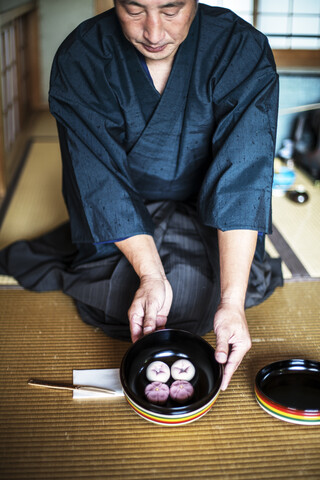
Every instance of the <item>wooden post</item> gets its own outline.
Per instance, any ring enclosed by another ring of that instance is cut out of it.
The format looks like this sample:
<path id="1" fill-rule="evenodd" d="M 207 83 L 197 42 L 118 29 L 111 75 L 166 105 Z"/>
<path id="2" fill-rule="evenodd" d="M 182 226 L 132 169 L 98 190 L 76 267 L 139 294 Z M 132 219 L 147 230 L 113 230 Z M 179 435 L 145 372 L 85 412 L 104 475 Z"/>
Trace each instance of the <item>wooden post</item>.
<path id="1" fill-rule="evenodd" d="M 253 7 L 253 27 L 254 25 L 257 29 L 258 12 L 258 2 L 259 4 L 258 0 L 254 0 Z"/>
<path id="2" fill-rule="evenodd" d="M 4 139 L 4 129 L 3 122 L 2 107 L 2 90 L 0 87 L 0 201 L 4 196 L 6 192 L 6 186 L 5 165 L 5 160 Z M 0 79 L 2 78 L 1 69 L 1 62 L 0 65 Z"/>
<path id="3" fill-rule="evenodd" d="M 39 60 L 40 56 L 39 45 L 39 33 L 38 10 L 34 8 L 27 16 L 27 42 L 28 46 L 27 50 L 28 72 L 29 107 L 31 111 L 41 110 L 43 106 L 41 101 L 40 86 L 40 69 Z"/>
<path id="4" fill-rule="evenodd" d="M 38 31 L 36 1 L 34 0 L 0 14 L 1 47 L 3 43 L 3 31 L 13 26 L 15 45 L 11 45 L 14 50 L 14 60 L 16 64 L 10 66 L 11 79 L 17 87 L 15 92 L 16 98 L 12 99 L 13 103 L 18 102 L 19 116 L 20 123 L 16 122 L 14 131 L 7 143 L 5 140 L 6 131 L 5 126 L 6 105 L 4 105 L 5 99 L 1 97 L 4 93 L 2 87 L 0 90 L 0 199 L 3 198 L 15 172 L 22 153 L 25 147 L 27 134 L 24 130 L 24 121 L 32 110 L 36 110 L 40 102 L 40 85 L 38 43 Z M 22 21 L 27 31 L 25 38 L 21 38 L 22 31 L 18 29 L 22 26 Z M 0 87 L 4 79 L 1 73 L 1 68 L 10 68 L 4 66 L 4 62 L 0 63 Z M 26 64 L 29 75 L 21 71 L 22 60 Z M 26 91 L 28 95 L 20 95 Z M 15 67 L 17 71 L 11 71 Z M 28 85 L 23 84 L 27 80 Z M 13 73 L 15 76 L 15 81 L 13 78 Z"/>

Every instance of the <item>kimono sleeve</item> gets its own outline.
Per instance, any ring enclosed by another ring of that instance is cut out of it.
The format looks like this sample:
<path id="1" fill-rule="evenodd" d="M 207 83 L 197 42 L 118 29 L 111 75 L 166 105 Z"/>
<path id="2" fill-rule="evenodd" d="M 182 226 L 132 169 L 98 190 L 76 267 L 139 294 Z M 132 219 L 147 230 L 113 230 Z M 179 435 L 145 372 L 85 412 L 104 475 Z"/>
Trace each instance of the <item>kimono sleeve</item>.
<path id="1" fill-rule="evenodd" d="M 199 214 L 205 224 L 222 230 L 241 229 L 249 229 L 267 233 L 271 232 L 271 206 L 274 154 L 278 106 L 278 79 L 272 54 L 266 38 L 257 32 L 241 40 L 230 41 L 223 60 L 218 67 L 213 80 L 213 106 L 216 126 L 212 140 L 212 161 L 202 185 L 199 197 Z"/>
<path id="2" fill-rule="evenodd" d="M 63 165 L 63 193 L 69 213 L 73 240 L 78 243 L 87 242 L 93 243 L 111 241 L 139 234 L 153 234 L 153 223 L 141 197 L 132 182 L 125 149 L 125 124 L 122 113 L 105 73 L 105 66 L 110 59 L 101 59 L 92 46 L 88 47 L 78 42 L 73 42 L 71 46 L 60 49 L 55 57 L 51 74 L 49 98 L 50 110 L 57 121 Z"/>

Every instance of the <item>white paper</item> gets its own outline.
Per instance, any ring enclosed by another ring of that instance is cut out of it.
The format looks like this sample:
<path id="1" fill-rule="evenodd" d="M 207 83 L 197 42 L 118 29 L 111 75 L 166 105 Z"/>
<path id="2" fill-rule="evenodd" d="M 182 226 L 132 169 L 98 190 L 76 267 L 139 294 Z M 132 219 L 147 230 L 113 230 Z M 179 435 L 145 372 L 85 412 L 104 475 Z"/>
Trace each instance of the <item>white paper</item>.
<path id="1" fill-rule="evenodd" d="M 117 396 L 124 396 L 121 384 L 120 379 L 119 369 L 92 369 L 90 370 L 73 370 L 73 384 L 78 385 L 99 387 L 113 389 L 116 393 L 113 395 L 107 395 L 101 392 L 90 392 L 74 390 L 73 393 L 73 399 L 104 398 L 113 398 Z"/>

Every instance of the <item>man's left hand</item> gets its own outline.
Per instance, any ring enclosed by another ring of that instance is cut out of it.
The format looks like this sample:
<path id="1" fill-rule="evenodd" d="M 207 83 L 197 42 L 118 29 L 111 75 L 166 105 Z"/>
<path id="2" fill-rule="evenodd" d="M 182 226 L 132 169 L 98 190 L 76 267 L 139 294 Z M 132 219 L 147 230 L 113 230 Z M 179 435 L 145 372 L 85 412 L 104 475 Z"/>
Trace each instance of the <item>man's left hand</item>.
<path id="1" fill-rule="evenodd" d="M 214 331 L 216 335 L 216 343 L 215 358 L 220 363 L 225 364 L 223 378 L 221 386 L 221 390 L 226 390 L 232 376 L 240 364 L 245 355 L 251 347 L 251 341 L 247 323 L 245 316 L 244 308 L 234 304 L 221 303 L 215 315 L 214 322 Z"/>

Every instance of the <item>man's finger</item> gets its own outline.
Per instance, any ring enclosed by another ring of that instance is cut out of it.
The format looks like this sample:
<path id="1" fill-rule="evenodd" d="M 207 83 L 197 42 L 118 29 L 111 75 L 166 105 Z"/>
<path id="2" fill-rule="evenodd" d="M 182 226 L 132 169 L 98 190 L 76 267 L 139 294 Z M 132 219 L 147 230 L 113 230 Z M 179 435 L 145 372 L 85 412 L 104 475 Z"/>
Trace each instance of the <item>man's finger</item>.
<path id="1" fill-rule="evenodd" d="M 244 344 L 243 345 L 238 345 L 233 347 L 230 354 L 226 364 L 224 370 L 223 378 L 221 386 L 221 390 L 225 391 L 233 375 L 239 366 L 243 358 L 247 352 L 249 348 Z"/>
<path id="2" fill-rule="evenodd" d="M 221 330 L 216 332 L 217 337 L 215 353 L 215 359 L 220 363 L 224 364 L 227 362 L 229 351 L 229 332 L 226 330 Z"/>
<path id="3" fill-rule="evenodd" d="M 140 299 L 136 299 L 135 297 L 128 311 L 128 315 L 129 321 L 134 320 L 135 315 L 137 317 L 136 319 L 142 326 L 143 321 L 140 319 L 143 319 L 145 314 L 143 306 L 141 303 Z"/>
<path id="4" fill-rule="evenodd" d="M 157 329 L 161 329 L 165 327 L 167 320 L 167 316 L 161 315 L 157 315 L 156 320 L 156 327 Z"/>
<path id="5" fill-rule="evenodd" d="M 233 375 L 237 369 L 240 363 L 233 363 L 228 361 L 226 365 L 225 365 L 222 382 L 221 385 L 221 389 L 222 391 L 226 390 Z"/>
<path id="6" fill-rule="evenodd" d="M 143 317 L 136 314 L 132 314 L 129 318 L 130 329 L 131 337 L 133 343 L 138 340 L 142 336 L 143 330 Z"/>
<path id="7" fill-rule="evenodd" d="M 151 303 L 152 304 L 146 305 L 146 309 L 145 314 L 143 326 L 143 334 L 147 334 L 152 332 L 156 330 L 156 322 L 158 310 L 156 306 L 155 305 Z"/>

